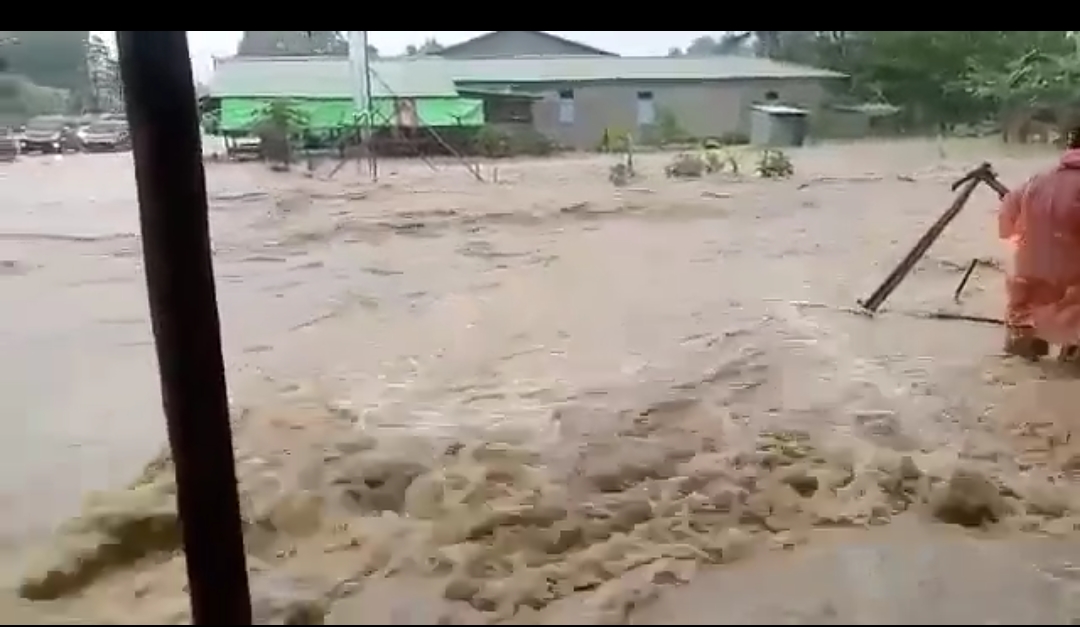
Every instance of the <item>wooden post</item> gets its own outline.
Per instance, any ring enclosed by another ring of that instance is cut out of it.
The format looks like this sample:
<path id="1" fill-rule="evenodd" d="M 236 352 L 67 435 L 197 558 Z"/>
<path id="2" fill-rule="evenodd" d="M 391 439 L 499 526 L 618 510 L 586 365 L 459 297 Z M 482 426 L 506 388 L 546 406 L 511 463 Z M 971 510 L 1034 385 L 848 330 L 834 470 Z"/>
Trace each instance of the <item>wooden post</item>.
<path id="1" fill-rule="evenodd" d="M 251 625 L 252 617 L 238 499 L 208 226 L 208 210 L 195 94 L 186 31 L 117 31 L 118 50 L 132 140 L 149 304 L 159 366 L 163 405 L 176 475 L 178 508 L 183 536 L 193 625 Z"/>

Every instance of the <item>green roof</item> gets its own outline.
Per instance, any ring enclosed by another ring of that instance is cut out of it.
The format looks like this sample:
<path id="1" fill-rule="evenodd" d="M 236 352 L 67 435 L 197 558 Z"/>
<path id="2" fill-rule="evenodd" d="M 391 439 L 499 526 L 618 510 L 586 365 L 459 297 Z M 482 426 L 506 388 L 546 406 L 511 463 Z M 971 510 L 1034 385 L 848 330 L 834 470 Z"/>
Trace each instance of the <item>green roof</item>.
<path id="1" fill-rule="evenodd" d="M 373 97 L 447 97 L 457 94 L 455 85 L 471 86 L 541 83 L 564 83 L 619 80 L 643 82 L 676 80 L 703 81 L 754 79 L 840 78 L 845 75 L 836 72 L 753 57 L 731 56 L 687 57 L 661 57 L 540 56 L 491 59 L 445 59 L 430 57 L 388 59 L 371 62 Z M 211 94 L 220 97 L 249 97 L 346 98 L 352 95 L 348 60 L 342 57 L 250 57 L 219 60 L 211 85 Z"/>

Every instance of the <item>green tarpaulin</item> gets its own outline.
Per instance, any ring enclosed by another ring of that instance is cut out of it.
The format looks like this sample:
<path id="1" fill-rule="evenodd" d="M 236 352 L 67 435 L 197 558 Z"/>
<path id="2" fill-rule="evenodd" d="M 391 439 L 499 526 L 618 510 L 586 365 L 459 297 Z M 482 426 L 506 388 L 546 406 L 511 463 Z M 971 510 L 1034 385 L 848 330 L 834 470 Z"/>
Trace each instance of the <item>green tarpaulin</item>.
<path id="1" fill-rule="evenodd" d="M 437 127 L 454 126 L 476 127 L 484 125 L 483 104 L 481 100 L 466 98 L 420 98 L 404 100 L 376 99 L 372 102 L 373 126 L 384 127 L 409 124 L 408 102 L 415 103 L 416 125 Z M 302 115 L 306 122 L 305 126 L 312 130 L 320 130 L 347 127 L 360 123 L 362 116 L 357 116 L 352 101 L 332 99 L 298 99 L 289 101 Z M 221 101 L 221 131 L 241 131 L 250 129 L 266 106 L 270 103 L 271 99 L 236 99 L 228 98 Z"/>

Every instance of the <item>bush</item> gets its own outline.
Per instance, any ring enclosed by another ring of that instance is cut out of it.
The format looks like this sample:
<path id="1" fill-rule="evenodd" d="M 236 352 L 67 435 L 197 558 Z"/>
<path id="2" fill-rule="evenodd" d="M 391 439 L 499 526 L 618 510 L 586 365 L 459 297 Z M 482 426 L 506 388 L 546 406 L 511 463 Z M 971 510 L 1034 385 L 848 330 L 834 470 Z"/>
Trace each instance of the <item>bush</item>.
<path id="1" fill-rule="evenodd" d="M 626 152 L 629 145 L 628 139 L 630 135 L 628 131 L 614 127 L 606 127 L 601 137 L 597 142 L 596 147 L 596 152 Z"/>
<path id="2" fill-rule="evenodd" d="M 511 132 L 493 127 L 483 127 L 477 133 L 474 139 L 474 148 L 477 153 L 487 158 L 503 158 L 515 156 L 548 156 L 556 151 L 557 145 L 548 137 L 533 129 L 525 129 L 515 132 Z"/>
<path id="3" fill-rule="evenodd" d="M 706 138 L 703 142 L 703 148 L 710 149 L 720 148 L 728 146 L 745 145 L 750 143 L 749 136 L 741 132 L 733 131 L 723 133 L 718 136 Z"/>
<path id="4" fill-rule="evenodd" d="M 774 179 L 791 177 L 794 172 L 794 167 L 790 159 L 784 152 L 777 150 L 765 150 L 757 164 L 757 172 L 760 177 Z"/>
<path id="5" fill-rule="evenodd" d="M 655 131 L 659 145 L 682 142 L 689 139 L 689 135 L 682 126 L 674 112 L 669 109 L 663 108 L 657 112 L 656 128 Z"/>
<path id="6" fill-rule="evenodd" d="M 706 164 L 706 172 L 711 174 L 723 172 L 726 170 L 735 175 L 740 174 L 740 168 L 738 160 L 735 155 L 722 149 L 713 148 L 709 148 L 704 151 L 704 157 Z"/>
<path id="7" fill-rule="evenodd" d="M 500 158 L 510 156 L 510 138 L 508 133 L 497 128 L 485 126 L 478 131 L 474 139 L 474 147 L 476 152 L 484 157 L 493 158 Z"/>
<path id="8" fill-rule="evenodd" d="M 671 163 L 665 167 L 665 173 L 668 178 L 700 178 L 708 169 L 708 165 L 704 157 L 696 154 L 680 153 L 674 157 Z"/>
<path id="9" fill-rule="evenodd" d="M 549 137 L 533 129 L 527 129 L 510 135 L 510 146 L 512 155 L 539 156 L 548 156 L 557 151 L 557 145 Z"/>

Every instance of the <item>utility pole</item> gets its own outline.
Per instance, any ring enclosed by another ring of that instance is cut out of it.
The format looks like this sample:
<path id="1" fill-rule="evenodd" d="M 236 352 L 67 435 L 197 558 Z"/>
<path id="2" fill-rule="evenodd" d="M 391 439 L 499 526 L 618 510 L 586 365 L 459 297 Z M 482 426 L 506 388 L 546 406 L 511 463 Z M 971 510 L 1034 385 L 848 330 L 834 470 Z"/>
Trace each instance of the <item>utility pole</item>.
<path id="1" fill-rule="evenodd" d="M 378 179 L 377 157 L 373 145 L 374 110 L 372 100 L 372 85 L 367 31 L 349 31 L 348 42 L 349 50 L 348 54 L 355 109 L 360 118 L 361 125 L 360 130 L 362 148 L 368 157 L 370 173 L 373 181 Z"/>

